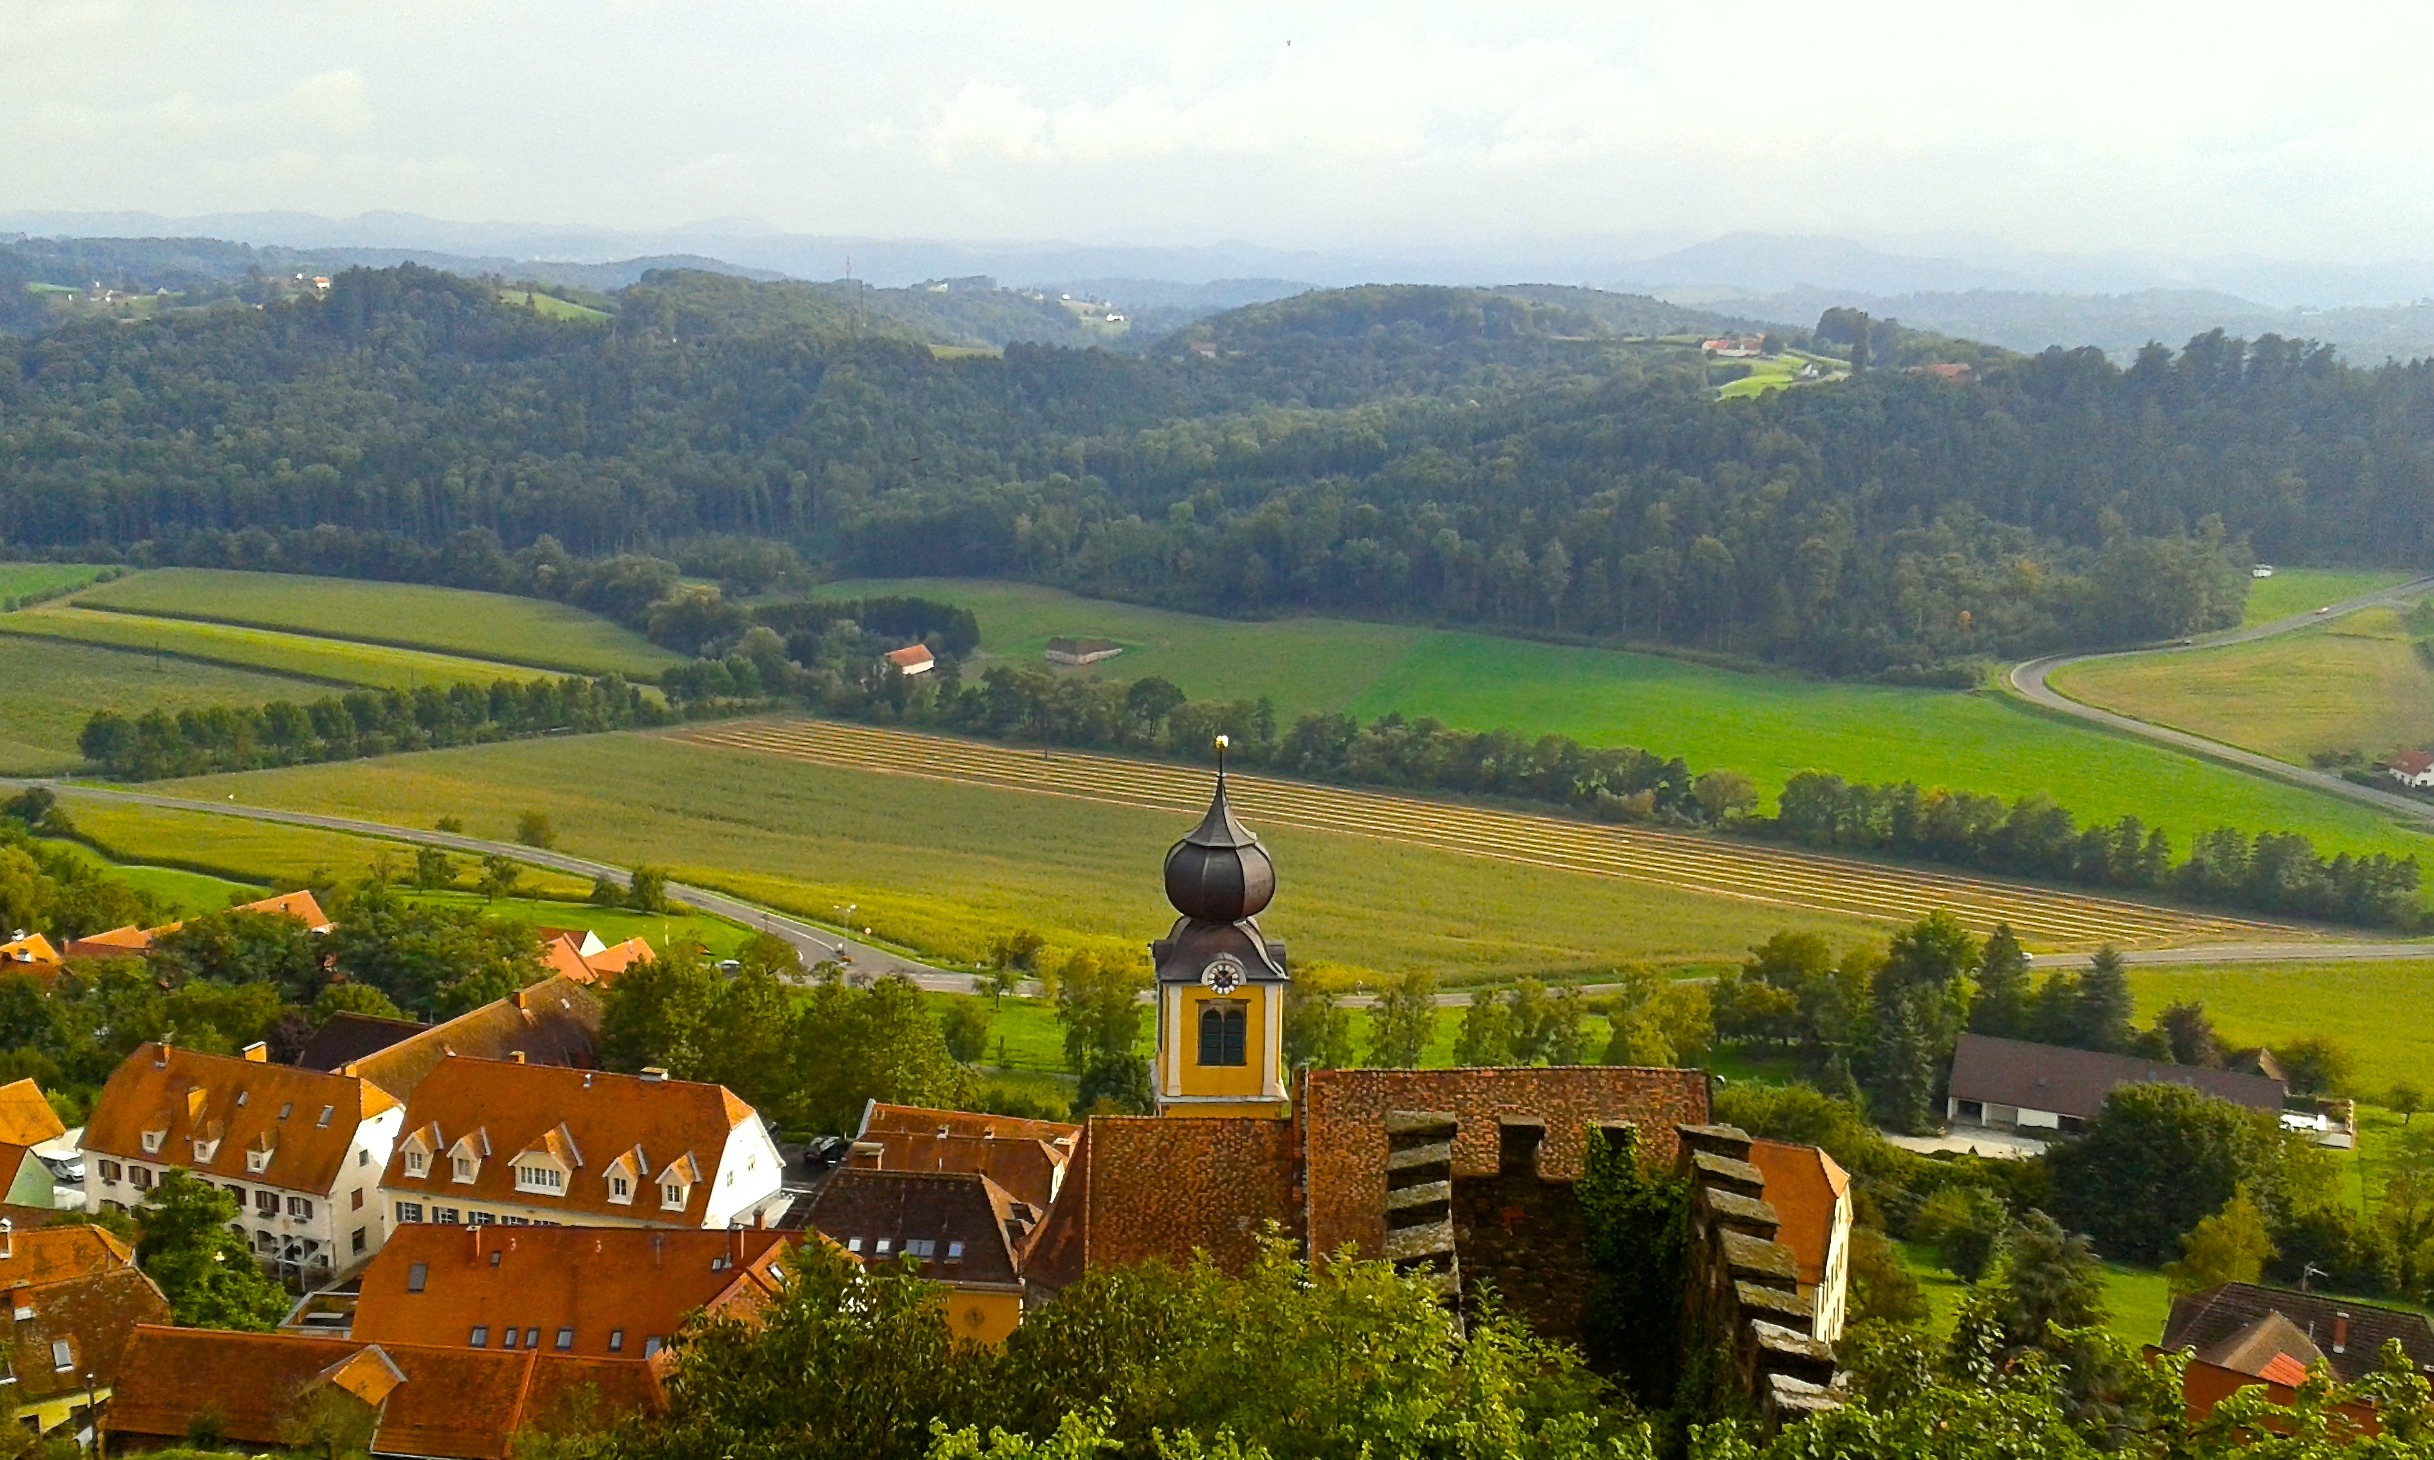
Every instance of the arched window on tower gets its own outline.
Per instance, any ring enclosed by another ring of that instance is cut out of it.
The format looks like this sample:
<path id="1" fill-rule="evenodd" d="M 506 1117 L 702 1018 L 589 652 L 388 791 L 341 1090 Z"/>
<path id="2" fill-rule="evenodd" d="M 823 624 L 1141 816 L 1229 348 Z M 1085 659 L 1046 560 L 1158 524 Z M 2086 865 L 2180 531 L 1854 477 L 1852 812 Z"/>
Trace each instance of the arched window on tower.
<path id="1" fill-rule="evenodd" d="M 1210 1002 L 1202 1006 L 1199 1028 L 1199 1065 L 1206 1067 L 1240 1067 L 1246 1064 L 1247 1010 L 1243 1004 Z"/>

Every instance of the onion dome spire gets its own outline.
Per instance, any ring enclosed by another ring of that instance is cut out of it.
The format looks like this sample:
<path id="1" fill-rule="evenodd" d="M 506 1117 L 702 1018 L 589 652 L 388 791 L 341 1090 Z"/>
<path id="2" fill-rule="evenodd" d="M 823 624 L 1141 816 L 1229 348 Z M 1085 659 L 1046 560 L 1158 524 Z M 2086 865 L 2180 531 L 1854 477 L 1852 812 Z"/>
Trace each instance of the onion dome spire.
<path id="1" fill-rule="evenodd" d="M 1255 916 L 1269 905 L 1275 890 L 1274 866 L 1258 839 L 1234 817 L 1229 804 L 1222 756 L 1229 742 L 1222 736 L 1218 738 L 1219 768 L 1212 800 L 1202 822 L 1169 850 L 1164 865 L 1165 889 L 1170 902 L 1184 917 L 1210 923 L 1235 923 Z"/>

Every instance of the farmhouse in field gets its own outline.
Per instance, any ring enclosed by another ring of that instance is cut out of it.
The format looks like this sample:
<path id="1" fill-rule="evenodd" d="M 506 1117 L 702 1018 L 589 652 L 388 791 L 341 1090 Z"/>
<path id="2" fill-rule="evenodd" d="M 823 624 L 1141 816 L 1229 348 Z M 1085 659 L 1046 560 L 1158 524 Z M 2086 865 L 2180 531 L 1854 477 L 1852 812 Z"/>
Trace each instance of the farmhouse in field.
<path id="1" fill-rule="evenodd" d="M 2402 784 L 2413 789 L 2434 789 L 2434 755 L 2420 749 L 2403 749 L 2395 754 L 2386 766 L 2387 773 Z"/>
<path id="2" fill-rule="evenodd" d="M 1049 640 L 1045 652 L 1045 658 L 1052 663 L 1068 666 L 1082 666 L 1115 657 L 1123 652 L 1123 646 L 1115 641 L 1102 638 L 1089 638 L 1081 639 L 1060 637 Z"/>
<path id="3" fill-rule="evenodd" d="M 2284 1081 L 2262 1075 L 2165 1063 L 2133 1057 L 1963 1033 L 1958 1039 L 1950 1077 L 1947 1117 L 1952 1123 L 2006 1130 L 2075 1132 L 2096 1114 L 2113 1088 L 2134 1083 L 2166 1082 L 2182 1084 L 2253 1110 L 2280 1113 L 2287 1093 Z"/>
<path id="4" fill-rule="evenodd" d="M 884 657 L 885 662 L 907 677 L 928 673 L 935 667 L 935 657 L 925 645 L 915 644 L 889 652 Z"/>

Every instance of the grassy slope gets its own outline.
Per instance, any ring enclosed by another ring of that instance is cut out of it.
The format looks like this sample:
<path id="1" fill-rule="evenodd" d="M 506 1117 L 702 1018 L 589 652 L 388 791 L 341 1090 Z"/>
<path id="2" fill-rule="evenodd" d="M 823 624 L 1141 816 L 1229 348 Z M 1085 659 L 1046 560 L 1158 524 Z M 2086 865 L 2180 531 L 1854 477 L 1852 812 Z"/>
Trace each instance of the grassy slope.
<path id="1" fill-rule="evenodd" d="M 162 569 L 115 581 L 78 595 L 78 603 L 140 613 L 203 619 L 568 671 L 652 676 L 680 658 L 605 618 L 563 604 L 523 597 L 426 586 L 204 569 Z"/>
<path id="2" fill-rule="evenodd" d="M 77 739 L 93 711 L 106 708 L 134 714 L 157 706 L 173 714 L 182 708 L 317 697 L 329 688 L 287 677 L 57 641 L 0 634 L 0 679 L 10 690 L 0 701 L 0 774 L 52 774 L 72 770 L 83 762 Z M 26 616 L 19 614 L 0 618 L 2 630 Z"/>
<path id="3" fill-rule="evenodd" d="M 2309 1035 L 2326 1037 L 2347 1048 L 2356 1059 L 2359 1086 L 2372 1095 L 2405 1078 L 2423 1084 L 2434 1064 L 2434 960 L 2422 962 L 2316 966 L 2255 965 L 2196 970 L 2135 968 L 2130 976 L 2142 1022 L 2171 1002 L 2202 1001 L 2224 1039 L 2235 1045 L 2278 1044 Z"/>
<path id="4" fill-rule="evenodd" d="M 101 569 L 94 565 L 39 563 L 0 563 L 0 596 L 14 597 L 74 587 L 91 581 Z"/>
<path id="5" fill-rule="evenodd" d="M 2434 864 L 2434 838 L 2395 826 L 2363 807 L 2279 785 L 2033 711 L 2000 694 L 1926 690 L 1730 672 L 1661 656 L 1514 641 L 1485 635 L 1321 619 L 1239 623 L 1085 599 L 1023 584 L 902 579 L 840 583 L 825 591 L 838 594 L 921 593 L 967 604 L 980 617 L 985 652 L 1033 662 L 1051 635 L 1096 635 L 1141 647 L 1090 671 L 1121 679 L 1163 673 L 1195 696 L 1273 695 L 1281 715 L 1347 710 L 1366 719 L 1395 710 L 1468 728 L 1566 734 L 1595 745 L 1629 744 L 1684 758 L 1696 769 L 1727 767 L 1749 772 L 1770 793 L 1799 770 L 1815 769 L 1867 780 L 1901 780 L 2015 796 L 2044 791 L 2084 817 L 2109 821 L 2128 813 L 2165 826 L 2182 839 L 2216 825 L 2304 831 L 2324 849 L 2421 855 Z"/>
<path id="6" fill-rule="evenodd" d="M 168 784 L 166 791 L 421 824 L 455 812 L 474 834 L 506 837 L 524 807 L 547 809 L 567 850 L 613 861 L 665 863 L 680 875 L 825 921 L 851 901 L 880 938 L 948 959 L 977 959 L 993 934 L 1027 925 L 1060 944 L 1134 954 L 1169 923 L 1156 872 L 1166 847 L 1186 827 L 1173 817 L 1086 802 L 817 767 L 622 733 L 500 745 Z M 1870 931 L 1856 920 L 1670 893 L 1636 884 L 1282 828 L 1271 833 L 1285 888 L 1267 927 L 1294 943 L 1296 957 L 1380 970 L 1430 966 L 1451 982 L 1537 974 L 1593 974 L 1634 958 L 1681 962 L 1735 957 L 1780 926 L 1810 927 L 1850 941 Z"/>
<path id="7" fill-rule="evenodd" d="M 198 662 L 322 681 L 318 687 L 293 684 L 285 695 L 256 698 L 311 699 L 338 687 L 360 685 L 403 690 L 425 685 L 531 678 L 541 671 L 521 665 L 255 628 L 85 609 L 62 603 L 51 603 L 0 617 L 0 634 L 111 647 L 141 655 L 160 654 Z"/>
<path id="8" fill-rule="evenodd" d="M 2407 581 L 2415 575 L 2402 571 L 2333 569 L 2282 568 L 2270 579 L 2252 580 L 2243 622 L 2250 625 L 2276 621 Z"/>
<path id="9" fill-rule="evenodd" d="M 2218 649 L 2095 661 L 2073 667 L 2055 678 L 2056 687 L 2077 700 L 2303 764 L 2317 751 L 2356 751 L 2377 760 L 2397 749 L 2434 742 L 2434 675 L 2419 657 L 2396 609 L 2371 609 L 2292 634 Z"/>

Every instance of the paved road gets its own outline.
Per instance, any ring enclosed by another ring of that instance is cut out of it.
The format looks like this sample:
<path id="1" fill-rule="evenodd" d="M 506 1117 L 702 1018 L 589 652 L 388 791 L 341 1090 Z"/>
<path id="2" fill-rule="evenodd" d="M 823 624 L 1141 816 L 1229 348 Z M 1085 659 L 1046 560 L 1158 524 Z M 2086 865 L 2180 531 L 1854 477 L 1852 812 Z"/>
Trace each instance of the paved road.
<path id="1" fill-rule="evenodd" d="M 81 798 L 213 814 L 363 835 L 479 855 L 504 854 L 520 863 L 587 877 L 606 875 L 624 880 L 631 870 L 563 853 L 467 836 L 327 815 L 83 786 L 47 780 L 0 780 L 0 785 L 47 785 L 64 799 Z M 795 946 L 807 965 L 842 958 L 853 981 L 900 974 L 929 991 L 975 993 L 977 981 L 972 975 L 936 968 L 778 911 L 712 890 L 671 882 L 670 896 L 696 909 L 775 934 Z M 1033 984 L 1020 991 L 1035 996 L 1040 990 Z"/>
<path id="2" fill-rule="evenodd" d="M 2400 602 L 2434 587 L 2434 574 L 2398 586 L 2335 603 L 2326 609 L 2268 623 L 2196 637 L 2186 644 L 2104 653 L 2050 656 L 2017 665 L 2008 676 L 2011 687 L 2033 703 L 2121 732 L 2289 784 L 2349 799 L 2405 819 L 2434 825 L 2434 803 L 2351 782 L 2338 775 L 2294 765 L 2198 735 L 2111 712 L 2069 698 L 2049 685 L 2051 674 L 2065 667 L 2090 661 L 2139 655 L 2182 653 L 2255 641 L 2295 631 L 2368 608 Z"/>

